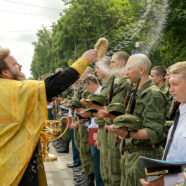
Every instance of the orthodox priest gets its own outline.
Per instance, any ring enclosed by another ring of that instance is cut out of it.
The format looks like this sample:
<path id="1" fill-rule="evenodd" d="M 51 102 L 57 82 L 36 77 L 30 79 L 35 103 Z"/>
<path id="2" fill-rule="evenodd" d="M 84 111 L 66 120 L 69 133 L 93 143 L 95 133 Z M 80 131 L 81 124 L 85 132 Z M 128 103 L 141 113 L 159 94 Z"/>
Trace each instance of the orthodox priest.
<path id="1" fill-rule="evenodd" d="M 61 71 L 43 81 L 28 80 L 24 80 L 24 75 L 21 71 L 21 66 L 11 54 L 9 50 L 7 49 L 0 48 L 0 181 L 2 186 L 16 185 L 23 186 L 36 186 L 47 185 L 45 174 L 41 158 L 41 154 L 38 141 L 40 136 L 40 131 L 47 115 L 47 101 L 51 101 L 54 96 L 56 96 L 74 83 L 84 71 L 89 64 L 95 62 L 97 57 L 97 50 L 90 50 L 86 52 L 75 62 L 72 65 L 62 72 Z"/>

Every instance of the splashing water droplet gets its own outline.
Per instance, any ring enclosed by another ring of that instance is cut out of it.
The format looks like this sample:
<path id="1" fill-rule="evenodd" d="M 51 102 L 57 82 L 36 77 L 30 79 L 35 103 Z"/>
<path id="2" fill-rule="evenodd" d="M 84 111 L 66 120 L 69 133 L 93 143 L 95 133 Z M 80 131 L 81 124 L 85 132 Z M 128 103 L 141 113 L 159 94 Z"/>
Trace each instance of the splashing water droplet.
<path id="1" fill-rule="evenodd" d="M 147 0 L 146 2 L 146 6 L 145 11 L 141 16 L 138 22 L 135 23 L 131 26 L 132 34 L 129 35 L 124 33 L 124 40 L 118 42 L 118 44 L 107 52 L 108 57 L 109 56 L 113 55 L 113 53 L 120 50 L 132 43 L 133 41 L 137 36 L 137 35 L 141 34 L 142 38 L 144 38 L 142 47 L 140 49 L 142 53 L 148 56 L 149 56 L 149 54 L 153 52 L 154 46 L 161 38 L 164 29 L 166 24 L 169 11 L 169 7 L 168 0 L 157 0 L 153 1 L 151 0 Z M 104 73 L 112 75 L 115 74 L 122 74 L 125 72 L 125 68 L 120 69 L 116 70 L 112 70 L 111 68 L 104 64 L 105 63 L 101 61 L 97 63 L 99 67 Z M 143 33 L 143 30 L 146 25 L 150 25 L 148 31 Z"/>

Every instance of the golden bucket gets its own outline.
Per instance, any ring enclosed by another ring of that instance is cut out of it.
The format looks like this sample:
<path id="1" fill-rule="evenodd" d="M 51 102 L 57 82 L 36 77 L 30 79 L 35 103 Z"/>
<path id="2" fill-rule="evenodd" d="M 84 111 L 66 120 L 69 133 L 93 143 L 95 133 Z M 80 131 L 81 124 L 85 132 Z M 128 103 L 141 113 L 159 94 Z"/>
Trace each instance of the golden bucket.
<path id="1" fill-rule="evenodd" d="M 42 129 L 40 134 L 40 138 L 42 145 L 42 157 L 44 162 L 48 162 L 55 161 L 57 160 L 57 156 L 56 158 L 55 155 L 49 153 L 49 143 L 55 141 L 60 138 L 65 134 L 69 127 L 70 122 L 68 117 L 62 117 L 59 121 L 57 120 L 46 120 L 44 124 L 43 125 L 43 129 Z M 62 131 L 60 127 L 61 127 L 61 120 L 65 118 L 67 120 L 66 125 L 66 127 L 64 131 Z"/>

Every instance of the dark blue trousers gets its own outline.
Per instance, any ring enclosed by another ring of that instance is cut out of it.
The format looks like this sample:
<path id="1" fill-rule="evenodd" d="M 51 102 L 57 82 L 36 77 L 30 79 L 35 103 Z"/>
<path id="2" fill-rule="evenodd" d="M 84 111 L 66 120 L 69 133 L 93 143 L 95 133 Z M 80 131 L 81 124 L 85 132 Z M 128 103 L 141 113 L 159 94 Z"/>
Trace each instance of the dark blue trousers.
<path id="1" fill-rule="evenodd" d="M 48 108 L 47 111 L 48 109 L 48 120 L 54 120 L 52 112 L 52 108 Z"/>
<path id="2" fill-rule="evenodd" d="M 103 180 L 102 180 L 100 172 L 100 153 L 98 149 L 94 146 L 90 146 L 92 158 L 93 160 L 94 171 L 96 182 L 96 186 L 104 186 Z"/>

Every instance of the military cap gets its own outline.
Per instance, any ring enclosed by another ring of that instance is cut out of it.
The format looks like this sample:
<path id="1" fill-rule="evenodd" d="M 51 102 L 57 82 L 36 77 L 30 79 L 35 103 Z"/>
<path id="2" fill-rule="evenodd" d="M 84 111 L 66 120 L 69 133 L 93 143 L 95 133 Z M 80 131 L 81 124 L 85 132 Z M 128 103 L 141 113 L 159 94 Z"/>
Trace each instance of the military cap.
<path id="1" fill-rule="evenodd" d="M 75 113 L 78 118 L 81 119 L 86 119 L 88 118 L 84 118 L 79 112 L 77 112 Z"/>
<path id="2" fill-rule="evenodd" d="M 112 103 L 108 105 L 106 109 L 106 111 L 110 113 L 111 114 L 118 116 L 124 114 L 125 108 L 123 104 L 119 103 Z"/>
<path id="3" fill-rule="evenodd" d="M 184 162 L 167 161 L 154 159 L 149 158 L 142 156 L 140 156 L 138 157 L 142 164 L 145 168 L 145 172 L 147 176 L 155 176 L 167 174 L 172 174 L 176 173 L 183 172 L 184 168 L 186 165 L 186 161 Z"/>
<path id="4" fill-rule="evenodd" d="M 62 105 L 59 105 L 58 107 L 64 110 L 68 110 L 70 109 Z"/>
<path id="5" fill-rule="evenodd" d="M 82 104 L 81 103 L 78 99 L 71 99 L 73 100 L 69 100 L 68 103 L 68 104 L 74 106 L 72 107 L 80 108 L 84 108 L 86 107 Z"/>
<path id="6" fill-rule="evenodd" d="M 101 127 L 105 125 L 105 120 L 101 118 L 97 117 L 95 117 L 95 120 L 94 120 L 96 124 L 100 126 Z"/>
<path id="7" fill-rule="evenodd" d="M 93 113 L 97 112 L 97 110 L 93 108 L 87 108 L 85 111 Z"/>
<path id="8" fill-rule="evenodd" d="M 100 94 L 92 94 L 88 96 L 86 100 L 85 98 L 85 101 L 90 102 L 92 102 L 99 105 L 103 105 L 102 106 L 106 104 L 106 97 Z"/>
<path id="9" fill-rule="evenodd" d="M 90 120 L 88 119 L 90 118 L 85 118 L 82 116 L 81 116 L 79 112 L 74 113 L 76 114 L 76 115 L 79 119 L 80 124 L 84 123 Z"/>
<path id="10" fill-rule="evenodd" d="M 116 128 L 125 127 L 131 130 L 138 130 L 140 125 L 140 120 L 137 116 L 130 114 L 123 114 L 125 115 L 121 115 L 115 118 L 112 125 L 111 126 L 112 128 Z"/>

